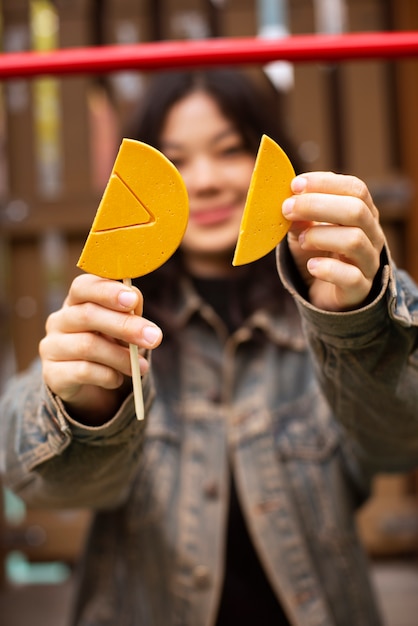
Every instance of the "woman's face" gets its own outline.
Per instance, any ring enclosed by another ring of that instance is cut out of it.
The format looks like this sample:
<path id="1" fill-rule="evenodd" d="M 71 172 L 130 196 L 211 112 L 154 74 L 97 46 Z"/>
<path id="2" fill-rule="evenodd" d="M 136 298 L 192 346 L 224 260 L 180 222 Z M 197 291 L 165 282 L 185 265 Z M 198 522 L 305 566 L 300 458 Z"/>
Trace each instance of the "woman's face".
<path id="1" fill-rule="evenodd" d="M 242 138 L 232 122 L 223 115 L 214 99 L 203 91 L 195 91 L 176 103 L 167 115 L 161 136 L 161 148 L 165 155 L 175 164 L 183 178 L 189 194 L 190 208 L 189 224 L 182 242 L 182 249 L 188 269 L 194 274 L 202 276 L 220 275 L 231 272 L 232 267 L 231 262 L 238 235 L 243 210 L 255 160 L 255 156 L 246 149 Z"/>

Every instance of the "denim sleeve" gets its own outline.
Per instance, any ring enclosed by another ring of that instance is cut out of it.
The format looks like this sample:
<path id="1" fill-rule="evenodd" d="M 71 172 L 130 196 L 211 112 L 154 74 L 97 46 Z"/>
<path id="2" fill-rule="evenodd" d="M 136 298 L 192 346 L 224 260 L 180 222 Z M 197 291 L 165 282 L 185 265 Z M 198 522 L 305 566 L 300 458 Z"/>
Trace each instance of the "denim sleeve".
<path id="1" fill-rule="evenodd" d="M 384 260 L 372 301 L 358 310 L 341 313 L 321 311 L 309 303 L 295 280 L 289 251 L 285 243 L 278 250 L 279 273 L 284 284 L 293 296 L 299 309 L 321 387 L 337 419 L 348 436 L 352 450 L 364 469 L 371 474 L 384 471 L 406 471 L 418 465 L 418 287 L 407 274 L 398 270 L 391 260 L 388 250 L 383 253 Z"/>
<path id="2" fill-rule="evenodd" d="M 146 420 L 140 421 L 136 419 L 132 393 L 125 401 L 115 416 L 107 423 L 99 427 L 88 427 L 74 421 L 66 411 L 63 404 L 43 383 L 40 362 L 36 361 L 26 372 L 16 376 L 8 384 L 0 401 L 0 471 L 5 484 L 32 506 L 60 507 L 71 508 L 81 507 L 108 508 L 119 505 L 127 496 L 140 454 Z M 145 409 L 147 413 L 152 399 L 151 383 L 148 374 L 143 380 Z"/>

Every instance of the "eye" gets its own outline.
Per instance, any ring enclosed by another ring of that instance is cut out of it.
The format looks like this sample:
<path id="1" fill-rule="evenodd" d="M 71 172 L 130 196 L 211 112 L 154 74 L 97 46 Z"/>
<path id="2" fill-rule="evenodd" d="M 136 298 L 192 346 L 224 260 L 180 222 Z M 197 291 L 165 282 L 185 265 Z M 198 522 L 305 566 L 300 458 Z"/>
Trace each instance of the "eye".
<path id="1" fill-rule="evenodd" d="M 171 155 L 168 153 L 166 153 L 166 156 L 176 168 L 180 168 L 184 166 L 186 160 L 182 157 L 175 155 Z"/>
<path id="2" fill-rule="evenodd" d="M 220 151 L 222 155 L 227 156 L 233 156 L 242 154 L 245 150 L 244 151 L 244 147 L 241 143 L 237 144 L 233 144 L 223 147 Z"/>

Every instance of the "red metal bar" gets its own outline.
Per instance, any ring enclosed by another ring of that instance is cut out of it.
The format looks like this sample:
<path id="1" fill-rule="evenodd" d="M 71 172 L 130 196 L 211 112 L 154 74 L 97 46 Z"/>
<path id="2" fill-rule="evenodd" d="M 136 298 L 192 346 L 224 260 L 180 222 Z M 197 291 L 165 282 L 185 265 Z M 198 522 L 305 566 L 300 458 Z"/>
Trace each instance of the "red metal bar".
<path id="1" fill-rule="evenodd" d="M 418 56 L 418 31 L 404 31 L 400 32 L 383 32 L 357 33 L 341 35 L 298 35 L 276 40 L 253 38 L 219 38 L 194 41 L 168 41 L 128 45 L 61 49 L 51 52 L 29 52 L 7 53 L 0 55 L 0 80 L 22 77 L 31 77 L 48 74 L 60 75 L 113 72 L 123 70 L 155 70 L 203 66 L 250 64 L 262 64 L 276 60 L 285 60 L 293 62 L 333 62 L 346 60 L 378 58 L 385 59 L 401 58 Z"/>

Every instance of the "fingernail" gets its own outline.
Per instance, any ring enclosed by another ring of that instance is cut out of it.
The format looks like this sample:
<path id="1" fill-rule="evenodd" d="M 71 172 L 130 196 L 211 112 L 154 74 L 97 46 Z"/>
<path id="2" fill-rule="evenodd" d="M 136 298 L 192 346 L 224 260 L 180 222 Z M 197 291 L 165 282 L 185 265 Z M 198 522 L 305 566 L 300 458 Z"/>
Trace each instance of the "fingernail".
<path id="1" fill-rule="evenodd" d="M 137 298 L 136 294 L 132 291 L 121 291 L 118 296 L 118 301 L 121 306 L 128 308 L 133 308 L 137 302 Z"/>
<path id="2" fill-rule="evenodd" d="M 287 216 L 291 215 L 292 212 L 294 207 L 295 201 L 293 198 L 287 198 L 283 203 L 282 207 L 282 211 L 283 215 Z"/>
<path id="3" fill-rule="evenodd" d="M 291 188 L 294 193 L 299 193 L 303 192 L 306 188 L 307 184 L 307 179 L 302 176 L 297 176 L 299 177 L 294 178 L 291 184 Z"/>
<path id="4" fill-rule="evenodd" d="M 143 337 L 150 346 L 154 345 L 161 337 L 161 333 L 160 329 L 154 326 L 146 326 L 143 330 Z"/>
<path id="5" fill-rule="evenodd" d="M 308 270 L 313 270 L 313 271 L 317 268 L 319 264 L 319 260 L 316 258 L 310 258 L 307 263 L 307 266 Z"/>

